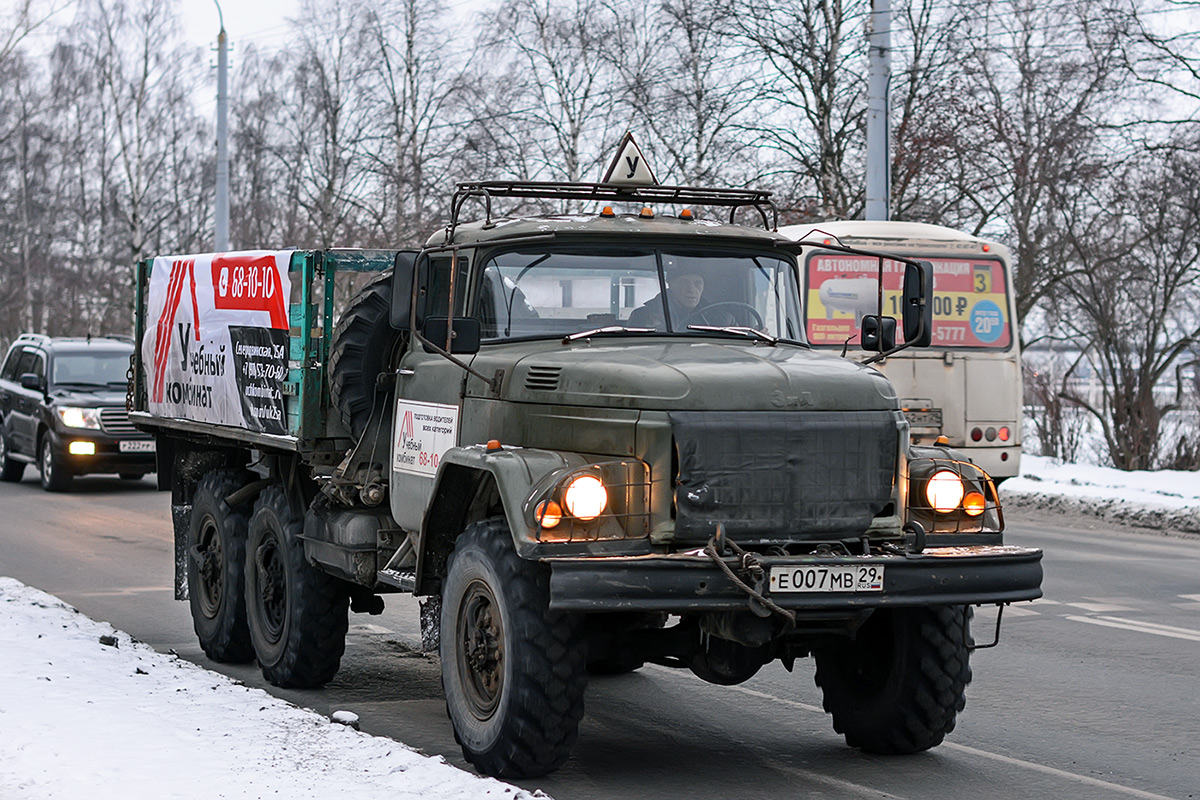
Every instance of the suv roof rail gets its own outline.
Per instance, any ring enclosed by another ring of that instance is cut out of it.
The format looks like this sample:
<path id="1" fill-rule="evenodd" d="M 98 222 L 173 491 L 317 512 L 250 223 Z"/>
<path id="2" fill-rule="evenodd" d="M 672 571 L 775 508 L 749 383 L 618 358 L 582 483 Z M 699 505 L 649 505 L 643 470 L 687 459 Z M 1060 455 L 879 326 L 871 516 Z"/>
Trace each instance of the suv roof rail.
<path id="1" fill-rule="evenodd" d="M 483 198 L 486 209 L 486 223 L 492 223 L 492 198 L 511 198 L 561 200 L 583 200 L 679 204 L 730 207 L 730 223 L 739 208 L 752 208 L 760 213 L 765 229 L 774 230 L 778 228 L 778 210 L 770 199 L 771 192 L 757 189 L 711 188 L 657 185 L 637 186 L 603 183 L 540 182 L 518 181 L 479 181 L 458 183 L 452 200 L 448 237 L 452 239 L 463 204 L 471 197 Z"/>
<path id="2" fill-rule="evenodd" d="M 51 343 L 51 337 L 44 334 L 30 333 L 22 333 L 17 338 L 16 342 L 23 342 L 34 343 L 43 345 Z"/>

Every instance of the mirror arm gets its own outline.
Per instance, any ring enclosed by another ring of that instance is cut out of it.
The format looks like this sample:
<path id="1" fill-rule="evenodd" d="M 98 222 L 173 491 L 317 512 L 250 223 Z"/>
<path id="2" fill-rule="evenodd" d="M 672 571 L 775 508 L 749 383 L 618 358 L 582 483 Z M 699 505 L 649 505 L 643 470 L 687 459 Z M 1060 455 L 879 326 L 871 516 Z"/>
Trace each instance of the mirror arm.
<path id="1" fill-rule="evenodd" d="M 421 332 L 414 327 L 412 331 L 415 338 L 431 351 L 436 353 L 485 383 L 494 394 L 498 394 L 500 389 L 500 381 L 503 373 L 498 372 L 494 378 L 488 378 L 463 361 L 459 359 L 443 348 L 424 337 Z M 448 327 L 452 328 L 452 323 L 448 323 Z"/>

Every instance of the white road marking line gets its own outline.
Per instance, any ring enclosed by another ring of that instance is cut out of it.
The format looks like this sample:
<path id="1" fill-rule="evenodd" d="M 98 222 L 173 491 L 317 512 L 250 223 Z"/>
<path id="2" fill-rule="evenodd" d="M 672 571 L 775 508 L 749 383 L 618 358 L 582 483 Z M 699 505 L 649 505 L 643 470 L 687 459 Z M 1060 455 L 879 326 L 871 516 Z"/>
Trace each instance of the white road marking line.
<path id="1" fill-rule="evenodd" d="M 1130 606 L 1101 602 L 1070 602 L 1063 604 L 1071 607 L 1094 613 L 1110 612 L 1117 611 L 1130 611 L 1135 610 Z"/>
<path id="2" fill-rule="evenodd" d="M 1112 617 L 1087 617 L 1072 615 L 1064 615 L 1064 619 L 1113 628 L 1200 642 L 1200 631 L 1174 627 Z"/>
<path id="3" fill-rule="evenodd" d="M 1061 778 L 1065 780 L 1108 789 L 1113 792 L 1147 800 L 1176 800 L 1164 795 L 1133 788 L 1068 771 L 1010 756 L 1003 756 L 973 747 L 956 744 L 952 741 L 943 741 L 941 746 L 956 751 L 981 758 L 986 758 L 1002 763 Z M 820 706 L 800 702 L 742 686 L 725 686 L 731 690 L 759 699 L 821 714 L 825 712 Z M 646 664 L 647 668 L 664 673 L 679 674 L 679 670 L 652 664 Z M 1080 616 L 1081 620 L 1094 621 L 1086 616 Z"/>
<path id="4" fill-rule="evenodd" d="M 1175 800 L 1172 798 L 1132 788 L 1025 760 L 990 752 L 951 742 L 943 742 L 941 747 L 1015 766 L 1087 785 L 1101 787 L 1117 793 L 1149 800 Z M 824 710 L 820 707 L 776 696 L 741 686 L 733 686 L 725 688 L 759 699 L 808 711 L 824 714 Z M 661 672 L 678 674 L 679 671 L 657 665 L 647 665 L 647 667 Z"/>
<path id="5" fill-rule="evenodd" d="M 941 747 L 1010 765 L 1019 767 L 1091 786 L 1100 787 L 1113 792 L 1150 800 L 1173 800 L 1173 798 L 1125 786 L 1036 763 L 994 753 L 951 742 L 943 742 Z"/>

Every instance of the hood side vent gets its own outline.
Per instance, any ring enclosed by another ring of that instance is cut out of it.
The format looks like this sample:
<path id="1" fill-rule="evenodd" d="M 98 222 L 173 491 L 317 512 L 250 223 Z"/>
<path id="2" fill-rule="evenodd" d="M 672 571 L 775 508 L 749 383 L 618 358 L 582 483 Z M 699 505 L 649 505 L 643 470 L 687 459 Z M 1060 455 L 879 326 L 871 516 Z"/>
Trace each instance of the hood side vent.
<path id="1" fill-rule="evenodd" d="M 526 376 L 525 385 L 526 390 L 547 391 L 554 391 L 558 389 L 562 367 L 540 366 L 531 366 Z"/>

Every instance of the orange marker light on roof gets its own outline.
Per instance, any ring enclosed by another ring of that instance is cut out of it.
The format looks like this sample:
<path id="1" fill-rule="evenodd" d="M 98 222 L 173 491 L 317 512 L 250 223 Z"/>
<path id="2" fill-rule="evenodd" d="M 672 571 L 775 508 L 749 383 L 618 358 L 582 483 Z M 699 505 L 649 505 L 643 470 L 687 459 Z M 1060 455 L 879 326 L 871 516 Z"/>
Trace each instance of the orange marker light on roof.
<path id="1" fill-rule="evenodd" d="M 494 451 L 499 450 L 503 447 L 500 441 L 496 439 L 492 439 L 487 442 L 486 447 L 486 451 Z"/>
<path id="2" fill-rule="evenodd" d="M 654 218 L 654 212 L 649 206 L 643 207 L 639 215 L 640 217 L 645 218 Z"/>
<path id="3" fill-rule="evenodd" d="M 990 252 L 990 245 L 986 244 L 983 244 L 982 247 L 983 252 Z"/>
<path id="4" fill-rule="evenodd" d="M 615 215 L 612 206 L 604 206 L 600 213 L 600 217 L 614 217 Z"/>
<path id="5" fill-rule="evenodd" d="M 694 215 L 691 209 L 682 209 L 679 215 L 679 219 L 689 220 L 693 219 Z"/>

